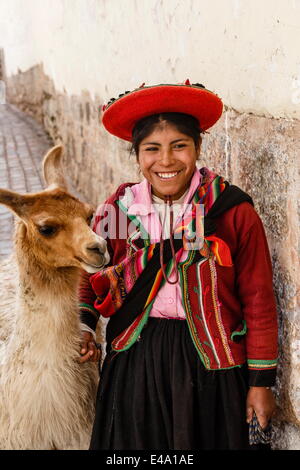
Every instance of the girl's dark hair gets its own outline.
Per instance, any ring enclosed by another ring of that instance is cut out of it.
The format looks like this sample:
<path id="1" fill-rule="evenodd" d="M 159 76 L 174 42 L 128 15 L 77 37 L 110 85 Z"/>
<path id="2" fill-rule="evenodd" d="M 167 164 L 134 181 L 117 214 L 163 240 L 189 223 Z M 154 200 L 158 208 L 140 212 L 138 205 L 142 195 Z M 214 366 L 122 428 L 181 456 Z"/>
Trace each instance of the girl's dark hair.
<path id="1" fill-rule="evenodd" d="M 133 130 L 132 135 L 132 142 L 131 153 L 133 150 L 138 158 L 139 146 L 142 140 L 152 133 L 159 123 L 166 122 L 174 126 L 178 131 L 191 137 L 194 141 L 196 149 L 197 147 L 198 149 L 201 141 L 201 129 L 198 120 L 189 114 L 168 112 L 170 113 L 161 113 L 145 117 L 138 121 Z"/>

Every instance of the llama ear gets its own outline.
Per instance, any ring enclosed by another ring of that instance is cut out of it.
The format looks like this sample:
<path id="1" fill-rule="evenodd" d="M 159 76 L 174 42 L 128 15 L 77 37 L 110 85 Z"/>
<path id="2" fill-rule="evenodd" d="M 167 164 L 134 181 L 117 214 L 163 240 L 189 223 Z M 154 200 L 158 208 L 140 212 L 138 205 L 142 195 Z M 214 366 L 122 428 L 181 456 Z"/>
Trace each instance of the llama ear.
<path id="1" fill-rule="evenodd" d="M 44 180 L 48 186 L 55 185 L 62 189 L 67 189 L 67 184 L 63 174 L 63 171 L 61 163 L 63 150 L 63 145 L 57 145 L 49 150 L 45 156 L 43 160 L 43 164 Z"/>
<path id="2" fill-rule="evenodd" d="M 22 195 L 12 191 L 4 189 L 0 189 L 0 203 L 6 206 L 21 218 L 23 218 L 26 212 L 27 202 L 28 204 L 28 198 L 26 195 Z"/>

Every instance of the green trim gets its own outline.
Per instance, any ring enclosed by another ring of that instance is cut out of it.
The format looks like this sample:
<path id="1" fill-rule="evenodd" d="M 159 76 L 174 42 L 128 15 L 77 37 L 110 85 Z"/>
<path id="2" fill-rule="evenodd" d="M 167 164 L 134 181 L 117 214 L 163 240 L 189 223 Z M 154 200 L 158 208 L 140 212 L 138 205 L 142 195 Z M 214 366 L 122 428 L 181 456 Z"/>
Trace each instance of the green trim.
<path id="1" fill-rule="evenodd" d="M 243 367 L 244 364 L 239 364 L 241 365 L 238 365 L 226 367 L 215 369 L 207 369 L 209 370 L 213 370 L 211 371 L 216 370 L 225 370 L 232 369 L 238 367 L 240 368 Z"/>
<path id="2" fill-rule="evenodd" d="M 179 270 L 181 282 L 182 298 L 186 300 L 186 304 L 184 301 L 183 306 L 184 306 L 187 320 L 190 320 L 193 326 L 194 326 L 191 313 L 191 309 L 186 296 L 184 298 L 184 290 L 183 273 L 183 269 L 187 269 L 192 263 L 194 256 L 190 255 L 191 259 L 187 259 L 186 261 L 179 263 L 178 267 L 180 268 Z M 191 326 L 189 321 L 187 321 L 192 340 L 200 358 L 206 369 L 211 371 L 218 370 L 226 370 L 243 367 L 244 363 L 240 364 L 236 364 L 232 366 L 216 368 L 207 367 L 207 363 L 204 359 L 202 354 L 194 340 L 193 335 L 191 330 Z M 184 267 L 182 267 L 186 262 L 188 260 L 188 264 Z M 209 359 L 206 355 L 208 361 L 208 365 L 210 365 Z M 200 341 L 198 337 L 199 343 Z"/>
<path id="3" fill-rule="evenodd" d="M 193 198 L 192 199 L 192 203 L 197 204 L 199 202 L 200 198 L 199 194 L 199 190 L 197 189 L 194 194 Z"/>
<path id="4" fill-rule="evenodd" d="M 99 316 L 99 312 L 92 306 L 88 304 L 84 303 L 80 303 L 79 306 L 79 308 L 87 308 L 87 309 L 92 311 L 96 313 L 97 315 L 98 316 Z"/>
<path id="5" fill-rule="evenodd" d="M 245 322 L 244 318 L 242 321 L 243 325 L 243 329 L 240 331 L 234 331 L 231 335 L 230 337 L 232 341 L 235 336 L 241 336 L 246 334 L 247 330 L 246 320 Z"/>
<path id="6" fill-rule="evenodd" d="M 192 317 L 191 307 L 189 303 L 187 290 L 184 287 L 186 283 L 184 277 L 185 273 L 187 269 L 192 263 L 196 254 L 194 250 L 191 250 L 186 260 L 178 265 L 180 276 L 180 283 L 184 308 L 185 310 L 186 317 L 189 330 L 192 340 L 200 358 L 206 369 L 210 369 L 210 364 L 209 357 L 205 353 L 200 351 L 199 347 L 196 343 L 194 338 L 197 337 L 200 344 L 200 339 L 198 338 L 197 333 Z M 195 332 L 193 335 L 192 328 L 194 328 Z M 206 359 L 203 358 L 205 354 Z"/>
<path id="7" fill-rule="evenodd" d="M 151 308 L 155 299 L 152 300 L 152 301 L 146 309 L 143 316 L 138 325 L 134 331 L 127 344 L 124 348 L 120 349 L 117 349 L 117 350 L 113 348 L 114 351 L 121 352 L 129 349 L 137 340 L 142 330 L 148 319 Z"/>
<path id="8" fill-rule="evenodd" d="M 171 259 L 167 264 L 165 270 L 166 277 L 167 279 L 173 270 L 174 266 L 173 259 Z M 165 278 L 163 277 L 162 281 L 161 281 L 159 289 L 161 289 L 166 283 L 167 282 Z"/>
<path id="9" fill-rule="evenodd" d="M 247 361 L 249 365 L 273 365 L 277 364 L 277 358 L 276 358 L 272 360 L 254 360 L 248 359 Z"/>
<path id="10" fill-rule="evenodd" d="M 131 246 L 132 246 L 132 245 L 134 242 L 134 237 L 137 236 L 136 238 L 140 238 L 137 235 L 137 234 L 140 235 L 140 230 L 137 228 L 133 233 L 129 235 L 127 239 Z"/>
<path id="11" fill-rule="evenodd" d="M 142 239 L 144 240 L 145 244 L 145 246 L 149 246 L 150 244 L 150 237 L 148 233 L 143 226 L 136 216 L 128 214 L 128 208 L 125 207 L 120 200 L 117 200 L 116 203 L 118 206 L 122 211 L 139 229 L 142 235 Z"/>

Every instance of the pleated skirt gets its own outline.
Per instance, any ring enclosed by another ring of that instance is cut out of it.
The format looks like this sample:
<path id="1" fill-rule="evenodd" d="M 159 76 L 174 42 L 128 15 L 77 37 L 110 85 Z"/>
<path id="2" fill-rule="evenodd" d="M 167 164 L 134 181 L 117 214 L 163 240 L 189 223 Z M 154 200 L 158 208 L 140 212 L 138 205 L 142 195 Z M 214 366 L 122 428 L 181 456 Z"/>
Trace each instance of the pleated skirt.
<path id="1" fill-rule="evenodd" d="M 193 343 L 185 320 L 149 318 L 139 340 L 129 350 L 118 353 L 112 352 L 107 355 L 103 364 L 97 396 L 95 418 L 91 440 L 90 449 L 123 450 L 182 450 L 249 449 L 248 426 L 246 422 L 247 370 L 245 366 L 225 370 L 211 371 L 205 369 Z"/>

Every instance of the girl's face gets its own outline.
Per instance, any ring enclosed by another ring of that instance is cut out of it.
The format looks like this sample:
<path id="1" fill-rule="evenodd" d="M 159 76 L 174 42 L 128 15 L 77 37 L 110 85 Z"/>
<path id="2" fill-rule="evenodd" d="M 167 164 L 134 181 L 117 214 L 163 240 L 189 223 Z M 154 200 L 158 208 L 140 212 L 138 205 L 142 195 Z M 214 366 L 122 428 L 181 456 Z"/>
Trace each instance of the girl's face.
<path id="1" fill-rule="evenodd" d="M 187 189 L 195 169 L 199 149 L 196 149 L 194 141 L 191 137 L 178 131 L 174 126 L 167 123 L 161 123 L 154 131 L 141 141 L 139 148 L 138 160 L 141 171 L 146 179 L 151 183 L 153 194 L 161 198 L 165 196 L 171 196 L 175 200 L 181 197 Z"/>

